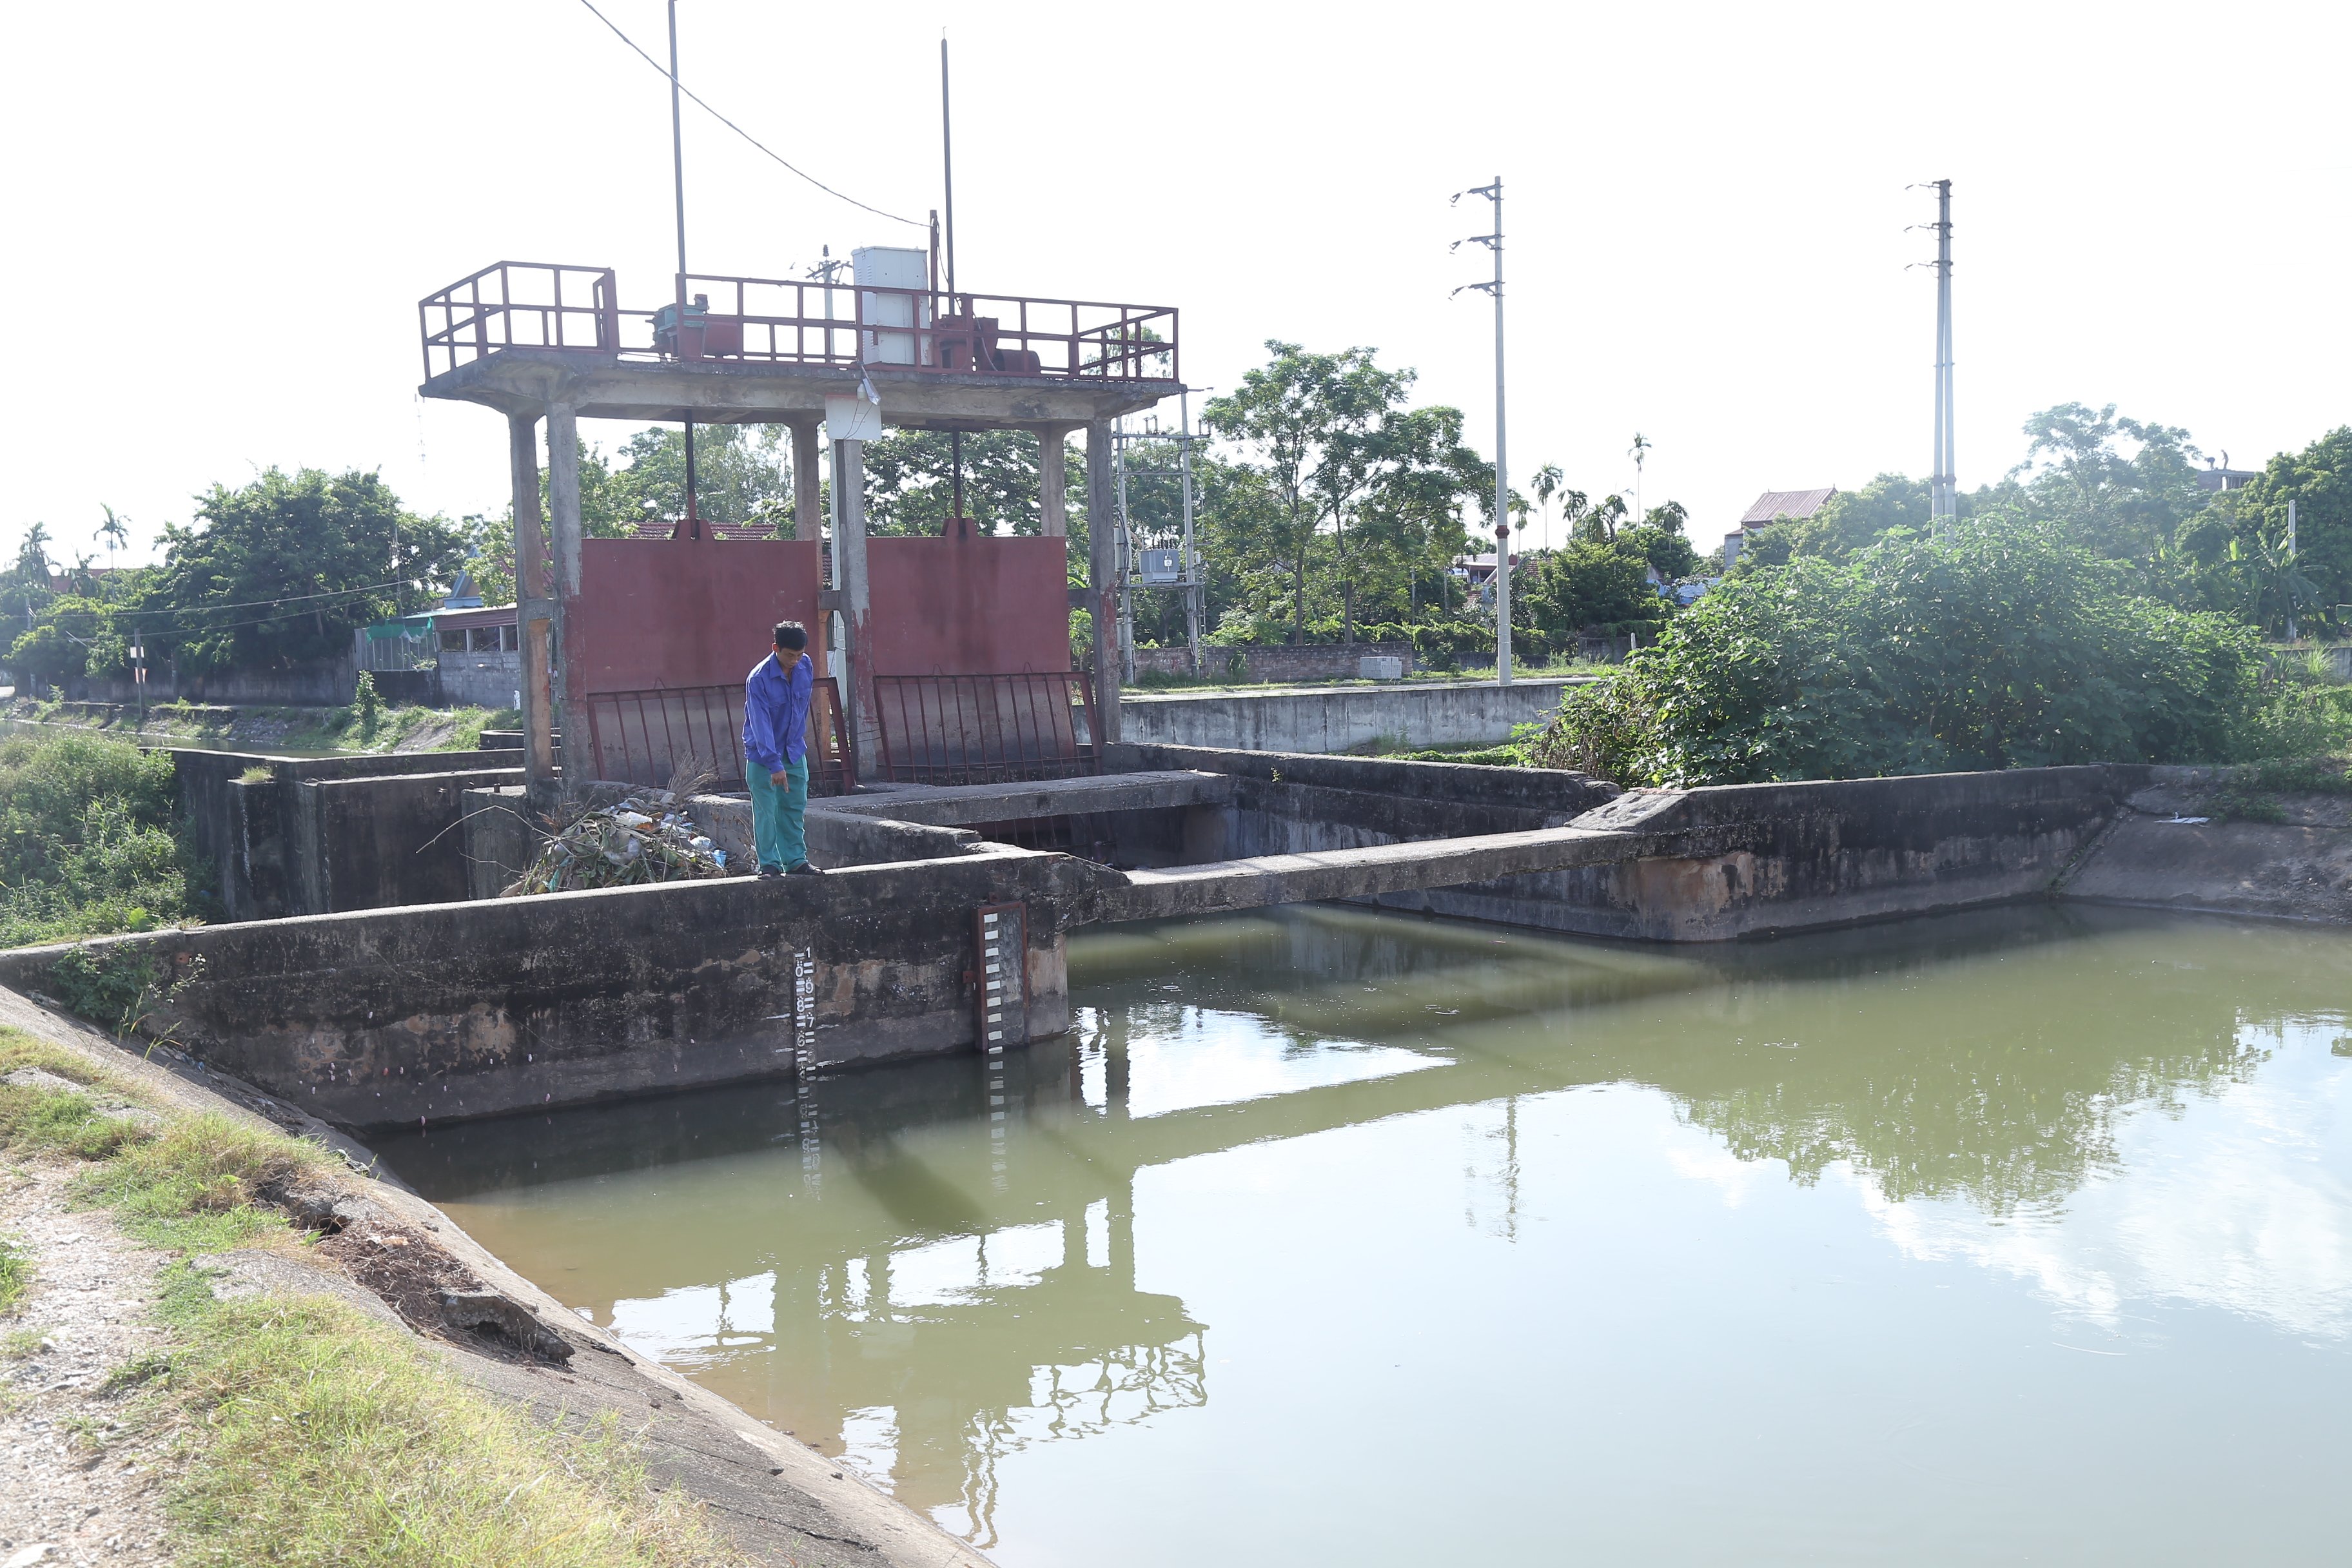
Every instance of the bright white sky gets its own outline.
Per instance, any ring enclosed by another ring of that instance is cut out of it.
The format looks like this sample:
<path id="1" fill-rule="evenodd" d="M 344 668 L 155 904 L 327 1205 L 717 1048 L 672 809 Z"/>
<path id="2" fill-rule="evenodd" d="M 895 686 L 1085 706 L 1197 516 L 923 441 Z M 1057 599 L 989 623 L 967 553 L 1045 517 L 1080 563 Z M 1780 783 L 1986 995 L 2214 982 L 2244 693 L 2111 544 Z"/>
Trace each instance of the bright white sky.
<path id="1" fill-rule="evenodd" d="M 2352 245 L 2340 79 L 2352 15 L 2323 5 L 1181 5 L 777 6 L 751 0 L 681 0 L 684 79 L 829 184 L 917 218 L 940 203 L 936 39 L 953 23 L 961 272 L 969 288 L 1181 306 L 1185 373 L 1196 385 L 1228 388 L 1276 335 L 1323 349 L 1367 343 L 1469 412 L 1473 441 L 1492 450 L 1491 321 L 1484 296 L 1447 291 L 1483 275 L 1483 205 L 1445 199 L 1499 173 L 1507 184 L 1513 478 L 1551 460 L 1593 496 L 1631 484 L 1633 432 L 1653 441 L 1644 500 L 1681 499 L 1706 545 L 1759 493 L 1929 468 L 1933 291 L 1921 180 L 1956 180 L 1959 474 L 1972 487 L 2017 461 L 2027 412 L 2074 398 L 2179 425 L 2243 467 L 2352 418 L 2339 379 L 2349 343 L 2340 258 Z M 504 430 L 488 410 L 418 400 L 417 298 L 499 258 L 615 266 L 629 306 L 667 298 L 672 241 L 667 87 L 574 0 L 405 0 L 398 5 L 19 5 L 6 14 L 3 287 L 14 350 L 0 419 L 13 458 L 0 498 L 0 549 L 43 519 L 65 552 L 91 548 L 101 501 L 133 518 L 142 546 L 202 488 L 273 465 L 378 468 L 414 507 L 457 514 L 502 504 Z M 688 106 L 689 258 L 698 270 L 776 276 L 860 244 L 922 241 L 795 181 Z M 649 51 L 663 53 L 659 3 L 598 0 Z"/>

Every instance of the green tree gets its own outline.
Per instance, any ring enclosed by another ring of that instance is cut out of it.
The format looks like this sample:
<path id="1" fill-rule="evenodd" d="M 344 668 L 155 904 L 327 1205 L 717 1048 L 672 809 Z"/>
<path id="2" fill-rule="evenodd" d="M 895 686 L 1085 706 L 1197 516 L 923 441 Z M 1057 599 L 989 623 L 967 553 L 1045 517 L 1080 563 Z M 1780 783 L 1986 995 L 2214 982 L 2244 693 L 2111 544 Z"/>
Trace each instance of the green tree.
<path id="1" fill-rule="evenodd" d="M 2113 559 L 2146 563 L 2158 560 L 2185 521 L 2204 509 L 2209 498 L 2197 480 L 2194 459 L 2200 456 L 2186 430 L 2118 416 L 2112 403 L 2095 410 L 2079 403 L 2066 403 L 2036 413 L 2026 421 L 2028 456 L 2006 476 L 2021 488 L 2031 513 L 2066 527 L 2086 547 Z"/>
<path id="2" fill-rule="evenodd" d="M 2228 762 L 2252 743 L 2263 664 L 2254 630 L 2229 615 L 2186 610 L 2136 592 L 2134 572 L 2085 548 L 2075 527 L 1994 513 L 1940 540 L 1899 532 L 1841 563 L 1813 555 L 1728 581 L 1675 620 L 1656 646 L 1633 656 L 1612 681 L 1571 694 L 1536 751 L 1556 765 L 1580 765 L 1625 784 L 1698 784 L 2100 762 Z"/>
<path id="3" fill-rule="evenodd" d="M 953 439 L 950 432 L 900 428 L 866 445 L 863 456 L 868 529 L 875 535 L 934 535 L 942 531 L 953 508 Z M 966 433 L 961 439 L 965 514 L 981 532 L 1034 535 L 1040 531 L 1039 437 L 1030 431 L 998 430 Z M 1065 442 L 1065 495 L 1073 501 L 1084 496 L 1084 454 L 1080 443 Z"/>
<path id="4" fill-rule="evenodd" d="M 1349 531 L 1360 505 L 1391 484 L 1421 485 L 1429 474 L 1444 474 L 1459 488 L 1471 489 L 1486 468 L 1460 443 L 1462 417 L 1457 409 L 1406 407 L 1415 373 L 1380 368 L 1373 350 L 1359 347 L 1330 354 L 1310 353 L 1297 344 L 1269 340 L 1270 363 L 1246 373 L 1235 393 L 1212 400 L 1202 414 L 1207 428 L 1247 446 L 1281 509 L 1280 553 L 1287 571 L 1291 605 L 1290 641 L 1307 640 L 1311 568 L 1327 532 L 1343 627 L 1352 636 L 1357 594 Z"/>
<path id="5" fill-rule="evenodd" d="M 1608 542 L 1584 539 L 1536 557 L 1530 572 L 1522 567 L 1526 584 L 1516 588 L 1514 626 L 1524 619 L 1556 647 L 1565 647 L 1581 633 L 1613 637 L 1634 631 L 1652 636 L 1664 624 L 1672 608 L 1648 579 L 1650 563 L 1634 538 L 1638 529 Z"/>
<path id="6" fill-rule="evenodd" d="M 2346 606 L 2352 605 L 2352 427 L 2339 427 L 2319 437 L 2300 452 L 2274 455 L 2260 476 L 2241 489 L 2221 494 L 2212 508 L 2183 528 L 2179 542 L 2189 565 L 2209 571 L 2228 563 L 2230 543 L 2237 542 L 2240 561 L 2251 562 L 2262 548 L 2284 549 L 2288 500 L 2295 501 L 2297 546 L 2294 567 L 2308 584 L 2310 628 L 2342 635 L 2352 631 Z M 2231 597 L 2227 588 L 2217 590 L 2216 598 Z"/>
<path id="7" fill-rule="evenodd" d="M 274 468 L 236 490 L 216 485 L 201 498 L 194 522 L 164 525 L 165 560 L 126 611 L 151 643 L 151 658 L 172 650 L 184 670 L 282 666 L 339 655 L 349 647 L 353 628 L 426 607 L 461 567 L 464 552 L 459 531 L 445 522 L 409 515 L 376 474 L 353 471 L 336 476 L 309 468 L 291 474 Z"/>

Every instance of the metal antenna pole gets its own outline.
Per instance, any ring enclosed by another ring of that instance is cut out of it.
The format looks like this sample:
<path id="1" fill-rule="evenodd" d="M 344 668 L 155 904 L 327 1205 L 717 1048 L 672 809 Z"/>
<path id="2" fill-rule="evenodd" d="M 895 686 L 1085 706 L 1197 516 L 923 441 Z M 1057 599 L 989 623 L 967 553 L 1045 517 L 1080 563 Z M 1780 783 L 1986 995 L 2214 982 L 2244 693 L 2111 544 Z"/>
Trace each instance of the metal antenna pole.
<path id="1" fill-rule="evenodd" d="M 945 188 L 946 265 L 950 315 L 961 316 L 956 296 L 956 252 L 953 197 L 949 45 L 944 32 L 940 43 L 943 173 Z M 962 431 L 951 431 L 951 488 L 953 518 L 961 519 L 964 513 Z"/>
<path id="2" fill-rule="evenodd" d="M 667 0 L 669 71 L 672 91 L 674 184 L 677 247 L 677 268 L 676 283 L 677 331 L 678 346 L 683 348 L 687 301 L 687 247 L 683 184 L 682 132 L 676 7 L 677 0 Z M 686 521 L 690 537 L 700 538 L 697 495 L 694 423 L 689 416 L 684 422 Z"/>
<path id="3" fill-rule="evenodd" d="M 1944 179 L 1933 183 L 1938 194 L 1937 280 L 1937 310 L 1935 401 L 1935 472 L 1931 484 L 1931 528 L 1939 533 L 1957 519 L 1957 486 L 1954 445 L 1951 218 L 1950 212 L 1951 180 Z"/>

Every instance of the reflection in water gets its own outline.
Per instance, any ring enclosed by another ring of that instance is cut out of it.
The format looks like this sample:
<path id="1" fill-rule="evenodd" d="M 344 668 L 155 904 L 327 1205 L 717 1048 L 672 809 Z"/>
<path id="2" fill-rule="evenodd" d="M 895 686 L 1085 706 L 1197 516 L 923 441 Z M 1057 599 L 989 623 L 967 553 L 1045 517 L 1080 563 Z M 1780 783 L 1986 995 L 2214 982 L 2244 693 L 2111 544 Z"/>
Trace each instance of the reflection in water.
<path id="1" fill-rule="evenodd" d="M 2035 908 L 1717 950 L 1657 952 L 1325 909 L 1092 933 L 1072 947 L 1078 1028 L 988 1071 L 971 1058 L 521 1121 L 461 1125 L 387 1143 L 386 1160 L 512 1263 L 615 1331 L 1015 1562 L 1324 1559 L 1411 1563 L 1475 1551 L 1698 1560 L 1979 1559 L 2032 1544 L 2056 1556 L 2187 1552 L 2201 1537 L 2166 1514 L 2168 1453 L 2197 1419 L 2273 1433 L 2241 1458 L 2270 1487 L 2342 1438 L 2352 1306 L 2352 1121 L 2342 1110 L 2352 945 L 2341 934 Z M 2292 1560 L 2317 1519 L 2308 1503 L 2215 1540 Z M 2090 1494 L 2050 1487 L 2086 1450 L 2110 1454 L 2118 1475 Z M 2002 1519 L 1947 1528 L 1987 1487 L 2003 1489 Z"/>

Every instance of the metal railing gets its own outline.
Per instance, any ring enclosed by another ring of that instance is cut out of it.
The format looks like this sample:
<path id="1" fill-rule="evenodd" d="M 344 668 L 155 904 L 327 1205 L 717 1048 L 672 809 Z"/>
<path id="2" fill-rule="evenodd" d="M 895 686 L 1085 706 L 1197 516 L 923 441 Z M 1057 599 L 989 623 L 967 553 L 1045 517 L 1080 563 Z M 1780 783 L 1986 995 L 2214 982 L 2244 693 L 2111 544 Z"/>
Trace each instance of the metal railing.
<path id="1" fill-rule="evenodd" d="M 1088 776 L 1099 773 L 1093 685 L 1084 672 L 875 678 L 882 776 L 892 782 L 950 785 Z"/>
<path id="2" fill-rule="evenodd" d="M 572 348 L 611 353 L 622 344 L 615 279 L 613 269 L 501 260 L 419 301 L 426 379 L 509 347 Z"/>
<path id="3" fill-rule="evenodd" d="M 586 700 L 591 751 L 598 780 L 666 787 L 676 770 L 692 762 L 716 770 L 715 786 L 732 789 L 745 786 L 745 760 L 741 744 L 744 688 L 735 685 L 593 693 Z M 834 681 L 820 677 L 813 686 L 809 721 L 810 793 L 814 797 L 846 794 L 852 753 Z"/>
<path id="4" fill-rule="evenodd" d="M 426 380 L 510 347 L 573 348 L 635 360 L 780 363 L 1114 381 L 1178 379 L 1178 313 L 1175 308 L 787 279 L 688 275 L 680 291 L 694 304 L 680 317 L 672 305 L 650 311 L 618 308 L 613 270 L 501 261 L 420 301 Z"/>

